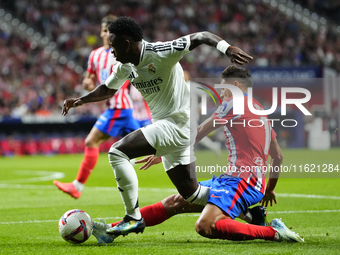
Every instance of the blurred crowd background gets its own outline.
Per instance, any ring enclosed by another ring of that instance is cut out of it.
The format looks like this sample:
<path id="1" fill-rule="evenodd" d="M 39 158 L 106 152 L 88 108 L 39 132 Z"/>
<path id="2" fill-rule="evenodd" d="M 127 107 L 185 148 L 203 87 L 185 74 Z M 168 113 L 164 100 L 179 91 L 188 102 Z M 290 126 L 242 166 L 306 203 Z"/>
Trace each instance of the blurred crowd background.
<path id="1" fill-rule="evenodd" d="M 31 116 L 46 117 L 60 116 L 61 107 L 64 99 L 78 96 L 84 92 L 81 85 L 89 54 L 93 49 L 103 44 L 99 36 L 101 18 L 109 13 L 118 16 L 131 16 L 142 26 L 145 41 L 162 41 L 171 40 L 190 33 L 207 30 L 220 36 L 233 45 L 237 45 L 255 58 L 247 67 L 292 67 L 311 66 L 328 67 L 340 72 L 340 31 L 333 30 L 331 24 L 340 25 L 340 1 L 302 0 L 294 1 L 300 8 L 327 20 L 326 24 L 313 29 L 305 24 L 271 6 L 270 1 L 251 0 L 139 0 L 114 1 L 102 0 L 76 0 L 72 1 L 60 0 L 0 0 L 0 15 L 11 14 L 9 21 L 15 19 L 33 29 L 37 33 L 49 39 L 51 51 L 39 46 L 22 33 L 18 33 L 0 24 L 0 116 L 1 120 Z M 214 67 L 224 67 L 230 62 L 217 51 L 208 47 L 202 47 L 183 57 L 181 63 L 184 69 L 188 70 L 192 77 L 210 77 L 208 69 Z M 98 117 L 105 106 L 99 103 L 78 108 L 73 114 L 84 117 Z M 67 61 L 60 61 L 59 52 L 67 55 Z M 284 0 L 281 2 L 289 5 L 289 1 Z"/>

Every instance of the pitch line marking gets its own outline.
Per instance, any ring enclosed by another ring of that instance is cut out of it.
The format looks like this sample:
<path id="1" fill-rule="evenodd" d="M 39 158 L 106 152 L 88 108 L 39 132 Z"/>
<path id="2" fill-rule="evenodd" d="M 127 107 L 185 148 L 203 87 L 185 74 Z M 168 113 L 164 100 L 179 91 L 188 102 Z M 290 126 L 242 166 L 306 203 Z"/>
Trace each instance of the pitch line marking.
<path id="1" fill-rule="evenodd" d="M 57 189 L 56 186 L 52 185 L 41 185 L 19 184 L 15 184 L 1 183 L 0 181 L 0 188 L 1 188 L 7 189 L 5 188 L 13 189 Z M 305 194 L 299 194 L 281 193 L 277 193 L 277 197 L 293 197 L 300 198 L 321 199 L 340 200 L 340 196 L 327 196 L 323 195 Z M 177 189 L 167 188 L 139 188 L 139 191 L 154 192 L 172 192 L 177 193 Z M 117 189 L 117 187 L 86 187 L 86 190 L 107 191 L 113 191 Z"/>
<path id="2" fill-rule="evenodd" d="M 52 185 L 40 185 L 20 184 L 14 184 L 2 183 L 0 180 L 0 188 L 21 189 L 56 189 L 56 186 Z M 139 191 L 158 192 L 172 192 L 177 193 L 177 191 L 176 189 L 168 188 L 139 188 Z M 117 189 L 117 187 L 86 187 L 86 189 L 94 190 L 99 191 L 113 191 Z"/>
<path id="3" fill-rule="evenodd" d="M 301 211 L 303 210 L 299 211 L 284 211 L 268 212 L 268 214 L 282 214 L 301 213 L 336 213 L 340 212 L 340 210 L 309 210 Z M 17 224 L 23 224 L 38 223 L 42 223 L 59 222 L 59 220 L 33 220 L 31 221 L 27 221 L 7 222 L 0 222 L 0 225 Z M 181 214 L 175 216 L 177 217 L 196 217 L 200 216 L 200 214 L 194 213 L 190 214 Z M 105 218 L 100 218 L 101 219 L 106 220 L 113 220 L 111 219 L 118 220 L 122 218 L 123 217 L 107 217 Z M 98 220 L 100 219 L 99 218 L 95 218 L 93 219 Z"/>
<path id="4" fill-rule="evenodd" d="M 340 197 L 336 196 L 329 196 L 321 195 L 305 194 L 298 194 L 282 193 L 278 193 L 277 196 L 282 197 L 295 197 L 299 198 L 301 197 L 305 198 L 320 199 L 330 199 L 339 200 L 340 198 Z"/>
<path id="5" fill-rule="evenodd" d="M 40 182 L 46 181 L 63 178 L 65 175 L 64 173 L 60 172 L 43 171 L 25 170 L 17 170 L 14 172 L 18 175 L 28 175 L 32 176 L 36 175 L 41 177 L 26 178 L 22 179 L 18 179 L 6 180 L 0 181 L 0 183 L 8 184 L 9 183 L 21 183 Z"/>

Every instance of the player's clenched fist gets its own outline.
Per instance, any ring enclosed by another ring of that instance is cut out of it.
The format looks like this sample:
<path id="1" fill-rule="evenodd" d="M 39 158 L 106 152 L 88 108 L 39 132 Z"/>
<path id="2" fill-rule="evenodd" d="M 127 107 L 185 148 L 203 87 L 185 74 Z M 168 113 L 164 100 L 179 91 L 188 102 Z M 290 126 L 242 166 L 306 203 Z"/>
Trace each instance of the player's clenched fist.
<path id="1" fill-rule="evenodd" d="M 70 108 L 77 107 L 83 105 L 83 101 L 79 98 L 72 98 L 70 99 L 66 99 L 64 102 L 62 112 L 61 114 L 64 116 L 67 114 Z"/>
<path id="2" fill-rule="evenodd" d="M 249 60 L 251 60 L 254 58 L 252 57 L 243 51 L 239 48 L 234 46 L 229 46 L 226 52 L 226 54 L 229 58 L 232 63 L 240 64 L 241 65 L 249 63 Z"/>
<path id="3" fill-rule="evenodd" d="M 93 74 L 91 74 L 90 77 L 86 78 L 85 77 L 82 83 L 83 87 L 83 88 L 87 90 L 87 91 L 91 91 L 95 89 L 96 87 L 95 83 L 96 79 L 96 76 Z"/>

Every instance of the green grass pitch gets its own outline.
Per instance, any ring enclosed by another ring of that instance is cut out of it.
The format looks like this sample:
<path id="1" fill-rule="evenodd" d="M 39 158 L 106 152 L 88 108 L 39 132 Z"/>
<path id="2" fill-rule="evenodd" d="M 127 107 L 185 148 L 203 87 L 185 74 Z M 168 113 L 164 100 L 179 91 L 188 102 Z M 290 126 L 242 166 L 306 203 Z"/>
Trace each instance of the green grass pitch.
<path id="1" fill-rule="evenodd" d="M 281 178 L 276 189 L 278 204 L 268 208 L 268 219 L 282 218 L 286 225 L 305 238 L 305 243 L 277 243 L 257 240 L 253 241 L 239 242 L 220 240 L 212 240 L 201 237 L 193 230 L 198 214 L 178 215 L 157 226 L 148 228 L 141 234 L 117 238 L 111 245 L 97 245 L 93 236 L 83 244 L 73 245 L 62 240 L 58 232 L 58 220 L 66 210 L 78 208 L 86 211 L 95 220 L 102 218 L 109 222 L 114 222 L 124 217 L 124 208 L 118 191 L 115 187 L 114 175 L 108 163 L 107 155 L 102 153 L 80 199 L 76 200 L 61 192 L 52 183 L 52 179 L 64 176 L 60 181 L 71 182 L 75 177 L 83 155 L 62 155 L 50 157 L 39 156 L 29 157 L 0 158 L 0 254 L 160 254 L 306 254 L 340 254 L 340 182 L 339 175 L 333 175 L 328 178 Z M 139 197 L 140 207 L 157 202 L 176 191 L 166 175 L 161 164 L 145 171 L 137 170 L 139 180 L 140 192 Z M 284 150 L 284 165 L 319 164 L 340 164 L 340 149 L 320 152 L 305 150 Z M 210 152 L 198 152 L 197 157 L 197 165 L 206 162 L 216 162 L 216 157 Z M 227 156 L 226 151 L 223 156 L 224 161 Z"/>

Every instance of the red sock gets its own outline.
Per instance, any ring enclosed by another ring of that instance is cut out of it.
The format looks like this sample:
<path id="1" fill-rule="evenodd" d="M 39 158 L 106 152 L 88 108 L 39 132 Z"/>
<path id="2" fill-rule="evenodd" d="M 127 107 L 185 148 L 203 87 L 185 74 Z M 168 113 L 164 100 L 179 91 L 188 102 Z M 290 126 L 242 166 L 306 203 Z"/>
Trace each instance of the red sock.
<path id="1" fill-rule="evenodd" d="M 237 241 L 247 240 L 260 239 L 268 240 L 273 241 L 275 236 L 276 231 L 272 227 L 268 226 L 260 226 L 249 224 L 241 223 L 237 221 L 230 219 L 223 219 L 225 220 L 220 220 L 215 223 L 216 228 L 220 239 L 225 239 Z"/>
<path id="2" fill-rule="evenodd" d="M 78 172 L 76 179 L 77 180 L 81 183 L 85 184 L 89 176 L 96 164 L 99 156 L 99 148 L 89 148 L 85 147 L 84 156 L 79 169 Z"/>
<path id="3" fill-rule="evenodd" d="M 161 223 L 170 218 L 166 212 L 162 203 L 163 202 L 159 202 L 152 205 L 146 206 L 140 209 L 141 214 L 144 219 L 145 223 L 147 227 L 156 225 Z M 119 222 L 111 223 L 111 227 L 113 227 L 119 223 L 120 221 Z"/>

